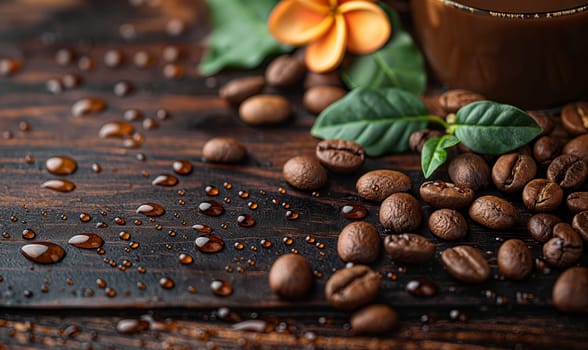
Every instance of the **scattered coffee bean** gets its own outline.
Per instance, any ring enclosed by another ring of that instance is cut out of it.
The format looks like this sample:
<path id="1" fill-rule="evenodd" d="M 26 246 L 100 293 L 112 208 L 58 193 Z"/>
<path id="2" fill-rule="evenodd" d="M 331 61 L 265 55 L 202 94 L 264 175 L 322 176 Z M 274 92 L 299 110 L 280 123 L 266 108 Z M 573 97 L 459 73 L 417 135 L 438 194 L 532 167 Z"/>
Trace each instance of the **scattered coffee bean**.
<path id="1" fill-rule="evenodd" d="M 440 209 L 433 212 L 428 219 L 428 226 L 431 233 L 440 238 L 447 240 L 455 240 L 460 239 L 466 236 L 468 231 L 468 226 L 465 219 L 458 211 L 451 209 Z"/>
<path id="2" fill-rule="evenodd" d="M 387 334 L 398 326 L 398 313 L 389 307 L 389 306 L 381 304 L 373 304 L 365 307 L 357 311 L 351 316 L 350 323 L 353 334 L 358 335 L 368 335 Z"/>
<path id="3" fill-rule="evenodd" d="M 394 193 L 410 191 L 412 184 L 412 180 L 405 174 L 398 171 L 381 169 L 383 170 L 374 170 L 364 174 L 356 181 L 356 188 L 359 195 L 361 197 L 368 200 L 380 202 L 389 196 Z"/>
<path id="4" fill-rule="evenodd" d="M 563 272 L 556 281 L 553 287 L 552 294 L 553 304 L 559 311 L 571 313 L 588 313 L 588 268 L 584 267 L 572 267 Z"/>
<path id="5" fill-rule="evenodd" d="M 352 310 L 371 302 L 376 298 L 380 288 L 381 280 L 381 276 L 365 265 L 356 265 L 351 267 L 338 270 L 327 280 L 325 287 L 325 298 L 330 305 L 338 309 L 345 310 Z"/>
<path id="6" fill-rule="evenodd" d="M 511 153 L 500 156 L 495 163 L 492 169 L 492 179 L 498 190 L 508 193 L 518 192 L 531 180 L 535 177 L 537 171 L 537 167 L 534 159 L 528 155 L 516 153 Z"/>
<path id="7" fill-rule="evenodd" d="M 547 170 L 547 177 L 549 180 L 559 184 L 562 189 L 567 190 L 575 189 L 581 186 L 588 176 L 588 165 L 583 160 L 576 156 L 571 154 L 566 154 L 559 156 L 552 161 Z"/>
<path id="8" fill-rule="evenodd" d="M 533 266 L 533 257 L 531 251 L 524 242 L 518 239 L 511 239 L 504 242 L 499 249 L 497 258 L 499 270 L 504 277 L 515 280 L 520 280 L 525 278 L 532 272 Z"/>
<path id="9" fill-rule="evenodd" d="M 386 236 L 384 240 L 384 247 L 387 254 L 392 260 L 409 263 L 423 263 L 432 259 L 435 253 L 436 248 L 435 244 L 432 243 L 426 238 L 417 234 L 407 233 L 395 234 Z"/>
<path id="10" fill-rule="evenodd" d="M 410 294 L 414 296 L 423 297 L 431 297 L 435 295 L 437 291 L 437 287 L 433 281 L 425 278 L 418 278 L 408 282 L 406 285 L 406 291 Z"/>
<path id="11" fill-rule="evenodd" d="M 395 233 L 410 232 L 416 230 L 422 222 L 422 215 L 420 205 L 417 199 L 409 193 L 394 193 L 385 199 L 381 204 L 379 212 L 379 222 L 387 229 L 392 229 Z"/>
<path id="12" fill-rule="evenodd" d="M 230 137 L 216 137 L 209 140 L 203 145 L 202 155 L 207 161 L 221 163 L 236 163 L 242 161 L 246 155 L 247 151 L 245 146 L 235 139 Z"/>
<path id="13" fill-rule="evenodd" d="M 319 114 L 330 105 L 344 97 L 348 92 L 344 89 L 339 87 L 327 86 L 316 86 L 305 91 L 303 98 L 303 104 L 306 109 L 310 112 L 314 114 Z"/>
<path id="14" fill-rule="evenodd" d="M 269 285 L 273 292 L 284 299 L 301 299 L 308 295 L 313 282 L 313 276 L 311 268 L 307 260 L 303 257 L 297 254 L 286 254 L 277 259 L 272 266 L 269 273 Z"/>
<path id="15" fill-rule="evenodd" d="M 311 191 L 316 190 L 324 186 L 327 181 L 327 173 L 320 163 L 315 157 L 307 156 L 297 156 L 288 160 L 283 167 L 283 175 L 285 180 L 292 186 L 301 190 Z"/>
<path id="16" fill-rule="evenodd" d="M 588 243 L 588 211 L 582 211 L 574 216 L 572 222 L 572 226 L 585 242 Z"/>
<path id="17" fill-rule="evenodd" d="M 422 199 L 426 202 L 437 208 L 442 208 L 459 209 L 464 208 L 470 205 L 474 199 L 474 191 L 470 188 L 458 186 L 452 183 L 439 180 L 429 181 L 425 182 L 420 186 L 419 193 Z"/>
<path id="18" fill-rule="evenodd" d="M 522 195 L 523 202 L 529 211 L 542 212 L 548 212 L 553 211 L 558 208 L 562 201 L 564 193 L 561 187 L 557 184 L 546 179 L 534 179 L 525 185 Z"/>
<path id="19" fill-rule="evenodd" d="M 566 204 L 569 210 L 573 213 L 577 213 L 588 210 L 588 192 L 573 192 L 568 195 L 566 199 Z"/>
<path id="20" fill-rule="evenodd" d="M 442 251 L 441 258 L 443 263 L 448 272 L 455 278 L 466 283 L 481 283 L 487 280 L 490 275 L 490 268 L 487 261 L 479 250 L 470 246 L 456 246 Z"/>
<path id="21" fill-rule="evenodd" d="M 473 102 L 484 100 L 486 100 L 485 97 L 477 93 L 471 91 L 460 89 L 455 89 L 453 90 L 449 90 L 442 94 L 439 98 L 439 103 L 446 113 L 454 113 L 462 107 Z"/>
<path id="22" fill-rule="evenodd" d="M 550 265 L 556 267 L 567 267 L 573 264 L 581 257 L 583 246 L 582 240 L 577 232 L 567 223 L 559 223 L 554 226 L 553 233 L 553 237 L 543 245 L 543 255 L 546 262 Z"/>
<path id="23" fill-rule="evenodd" d="M 250 77 L 247 77 L 235 79 L 224 85 L 219 91 L 219 96 L 234 105 L 238 105 L 248 98 L 253 96 L 261 92 L 265 84 L 265 79 L 261 76 L 254 76 Z"/>
<path id="24" fill-rule="evenodd" d="M 511 228 L 516 224 L 518 213 L 515 207 L 508 201 L 499 197 L 488 195 L 477 198 L 472 204 L 469 209 L 469 214 L 470 218 L 479 224 L 488 228 L 499 230 L 505 230 Z"/>
<path id="25" fill-rule="evenodd" d="M 534 142 L 533 151 L 533 156 L 538 163 L 544 166 L 547 166 L 554 159 L 561 154 L 562 148 L 562 142 L 558 139 L 551 136 L 542 136 Z"/>
<path id="26" fill-rule="evenodd" d="M 256 126 L 267 125 L 274 125 L 283 123 L 288 120 L 292 112 L 290 104 L 287 99 L 281 96 L 261 94 L 250 97 L 243 101 L 239 109 L 240 118 L 247 124 Z"/>
<path id="27" fill-rule="evenodd" d="M 489 184 L 490 178 L 490 169 L 484 159 L 479 155 L 472 153 L 464 153 L 454 158 L 449 164 L 448 173 L 452 181 L 457 185 L 464 187 L 468 187 L 475 191 L 484 188 Z"/>
<path id="28" fill-rule="evenodd" d="M 563 150 L 563 154 L 573 154 L 584 160 L 588 165 L 588 134 L 583 134 L 571 140 L 564 146 Z"/>
<path id="29" fill-rule="evenodd" d="M 298 59 L 292 56 L 286 55 L 282 55 L 273 60 L 268 66 L 265 73 L 265 79 L 269 85 L 279 87 L 291 87 L 299 83 L 304 78 L 306 71 L 306 65 Z"/>
<path id="30" fill-rule="evenodd" d="M 309 89 L 318 86 L 324 86 L 343 87 L 340 77 L 340 72 L 334 71 L 329 72 L 325 73 L 317 73 L 310 71 L 308 71 L 305 78 L 304 83 L 304 88 Z"/>
<path id="31" fill-rule="evenodd" d="M 344 227 L 338 237 L 337 250 L 340 259 L 346 262 L 351 262 L 355 263 L 368 264 L 376 260 L 379 255 L 381 243 L 379 234 L 375 226 L 366 222 L 353 222 Z"/>
<path id="32" fill-rule="evenodd" d="M 432 129 L 421 129 L 414 132 L 410 135 L 409 142 L 409 148 L 414 152 L 419 153 L 423 150 L 424 145 L 428 140 L 432 138 L 440 137 L 444 134 L 441 131 Z"/>
<path id="33" fill-rule="evenodd" d="M 544 243 L 551 239 L 554 226 L 562 221 L 560 218 L 554 215 L 546 213 L 540 213 L 532 216 L 529 220 L 527 224 L 527 228 L 530 234 L 533 238 L 539 242 Z"/>
<path id="34" fill-rule="evenodd" d="M 540 135 L 538 136 L 544 136 L 548 135 L 553 131 L 555 127 L 555 123 L 552 118 L 549 117 L 549 116 L 539 112 L 533 111 L 529 111 L 528 113 L 530 117 L 532 117 L 539 126 L 541 127 L 542 131 Z"/>
<path id="35" fill-rule="evenodd" d="M 363 166 L 365 159 L 365 151 L 361 145 L 349 140 L 333 139 L 327 139 L 318 143 L 315 150 L 318 159 L 324 167 L 336 173 L 347 174 L 358 170 Z"/>
<path id="36" fill-rule="evenodd" d="M 583 134 L 588 133 L 588 102 L 579 102 L 575 103 L 571 103 L 564 106 L 561 112 L 561 118 L 562 124 L 565 130 L 571 135 L 579 135 Z"/>

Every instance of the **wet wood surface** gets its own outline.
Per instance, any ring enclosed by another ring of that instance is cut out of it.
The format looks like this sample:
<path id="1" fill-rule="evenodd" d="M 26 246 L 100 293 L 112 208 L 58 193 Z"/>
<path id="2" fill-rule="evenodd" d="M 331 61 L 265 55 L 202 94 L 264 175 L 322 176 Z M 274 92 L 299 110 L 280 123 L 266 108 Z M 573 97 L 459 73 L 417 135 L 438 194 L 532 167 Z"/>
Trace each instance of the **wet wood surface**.
<path id="1" fill-rule="evenodd" d="M 300 90 L 282 91 L 294 105 L 294 117 L 285 125 L 274 127 L 250 127 L 239 121 L 236 111 L 216 96 L 219 86 L 236 77 L 259 74 L 264 71 L 227 71 L 213 77 L 198 76 L 196 68 L 209 32 L 206 11 L 203 1 L 25 1 L 0 2 L 0 58 L 14 58 L 22 62 L 21 70 L 0 79 L 0 223 L 3 235 L 0 239 L 0 341 L 9 349 L 46 348 L 183 348 L 278 347 L 387 348 L 583 348 L 588 340 L 586 317 L 558 314 L 551 304 L 551 288 L 560 271 L 556 269 L 537 270 L 524 282 L 505 281 L 497 274 L 496 253 L 502 240 L 519 237 L 531 246 L 535 258 L 541 255 L 541 247 L 524 230 L 528 216 L 517 196 L 507 196 L 521 211 L 520 223 L 509 232 L 492 232 L 470 222 L 470 233 L 462 242 L 484 250 L 495 276 L 483 285 L 469 286 L 453 280 L 440 265 L 439 252 L 455 244 L 435 239 L 423 225 L 418 231 L 438 244 L 435 261 L 418 266 L 398 264 L 383 255 L 372 267 L 384 276 L 378 302 L 389 304 L 399 311 L 401 323 L 398 331 L 380 338 L 351 337 L 347 313 L 333 311 L 322 296 L 327 277 L 344 265 L 335 252 L 338 232 L 350 221 L 340 214 L 342 205 L 361 204 L 369 210 L 366 220 L 378 226 L 378 205 L 358 198 L 354 181 L 367 170 L 385 168 L 405 171 L 411 176 L 415 195 L 422 180 L 416 153 L 369 159 L 360 173 L 348 176 L 330 175 L 328 186 L 315 193 L 303 193 L 288 186 L 281 177 L 281 166 L 292 156 L 313 153 L 316 140 L 308 133 L 315 117 L 302 108 Z M 267 271 L 278 256 L 295 250 L 310 261 L 317 280 L 311 296 L 298 303 L 285 302 L 272 295 L 267 283 Z M 147 130 L 141 121 L 131 123 L 146 138 L 139 148 L 126 148 L 120 138 L 99 138 L 99 130 L 106 122 L 123 121 L 123 111 L 136 107 L 160 126 Z M 217 165 L 205 162 L 201 156 L 202 145 L 213 136 L 234 136 L 246 145 L 250 156 L 240 165 Z M 57 243 L 67 251 L 62 262 L 46 265 L 31 263 L 19 251 L 23 245 L 42 241 Z M 217 254 L 203 254 L 194 248 L 194 241 L 200 234 L 191 227 L 196 224 L 208 225 L 225 240 L 225 248 Z M 415 298 L 405 291 L 406 283 L 419 276 L 435 280 L 439 291 L 434 298 Z M 159 174 L 172 174 L 174 160 L 189 160 L 195 167 L 190 175 L 175 175 L 180 182 L 172 187 L 153 186 L 152 182 Z M 49 175 L 44 163 L 49 157 L 62 155 L 76 159 L 79 168 L 70 176 Z M 170 45 L 180 48 L 181 56 L 177 64 L 185 71 L 182 78 L 169 79 L 164 76 L 163 48 Z M 72 116 L 71 107 L 78 99 L 100 97 L 108 104 L 103 112 L 80 117 Z M 83 233 L 96 233 L 106 241 L 101 249 L 82 250 L 67 244 L 70 237 Z M 73 72 L 83 78 L 79 86 L 56 94 L 48 91 L 46 82 Z M 118 320 L 149 318 L 151 326 L 131 336 L 115 331 Z M 217 218 L 198 213 L 198 203 L 212 198 L 224 204 L 226 212 Z M 57 178 L 72 181 L 76 187 L 72 192 L 62 193 L 39 187 L 44 181 Z M 135 212 L 139 206 L 147 201 L 161 204 L 167 213 L 152 219 Z M 232 329 L 235 322 L 252 319 L 265 321 L 265 333 Z M 125 59 L 120 68 L 107 68 L 102 57 L 110 49 L 121 50 Z M 218 278 L 231 284 L 234 292 L 228 296 L 214 295 L 209 285 Z M 125 79 L 135 87 L 130 96 L 120 97 L 112 93 L 115 84 Z M 135 53 L 145 50 L 154 58 L 150 65 L 140 69 L 132 62 Z M 61 67 L 54 57 L 60 49 L 69 49 L 77 55 L 71 63 Z M 251 213 L 257 223 L 248 229 L 237 225 L 237 216 Z M 81 56 L 93 59 L 96 68 L 86 71 L 77 67 Z M 179 35 L 168 30 L 180 20 L 186 27 Z M 218 197 L 208 197 L 205 188 L 211 185 L 219 189 Z M 180 253 L 192 256 L 192 264 L 180 264 Z M 22 238 L 25 228 L 36 232 L 34 240 Z M 156 116 L 159 109 L 168 110 L 170 117 L 162 120 Z M 173 288 L 162 288 L 162 279 L 173 280 Z M 299 214 L 296 220 L 286 218 L 288 209 Z M 85 223 L 79 219 L 83 212 L 92 218 Z M 130 232 L 129 240 L 120 239 L 122 231 Z M 423 204 L 425 215 L 433 210 Z M 586 253 L 580 265 L 587 265 Z"/>

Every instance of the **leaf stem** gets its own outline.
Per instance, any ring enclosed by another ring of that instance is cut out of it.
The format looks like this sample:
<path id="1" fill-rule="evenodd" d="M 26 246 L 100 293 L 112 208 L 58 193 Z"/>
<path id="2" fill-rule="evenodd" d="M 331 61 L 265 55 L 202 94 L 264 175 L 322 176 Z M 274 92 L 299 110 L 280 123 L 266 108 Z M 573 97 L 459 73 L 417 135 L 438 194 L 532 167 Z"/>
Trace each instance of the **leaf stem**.
<path id="1" fill-rule="evenodd" d="M 429 122 L 437 123 L 441 125 L 449 132 L 450 127 L 451 127 L 449 123 L 446 122 L 443 118 L 436 116 L 432 115 L 427 116 L 427 118 Z"/>

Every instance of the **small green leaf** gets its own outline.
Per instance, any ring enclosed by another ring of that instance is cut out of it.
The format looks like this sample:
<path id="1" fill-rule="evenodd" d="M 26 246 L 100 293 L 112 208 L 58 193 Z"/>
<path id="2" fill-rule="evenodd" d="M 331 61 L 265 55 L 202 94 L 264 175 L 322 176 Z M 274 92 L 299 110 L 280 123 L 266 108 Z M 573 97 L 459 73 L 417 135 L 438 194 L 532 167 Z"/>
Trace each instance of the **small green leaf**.
<path id="1" fill-rule="evenodd" d="M 334 138 L 352 140 L 362 145 L 369 156 L 379 156 L 386 153 L 399 153 L 405 151 L 408 147 L 408 140 L 412 132 L 425 127 L 429 119 L 427 109 L 417 96 L 399 89 L 377 89 L 359 88 L 350 92 L 342 99 L 331 105 L 320 114 L 311 130 L 312 135 L 322 138 Z"/>
<path id="2" fill-rule="evenodd" d="M 445 136 L 429 139 L 425 144 L 421 153 L 421 167 L 425 178 L 429 178 L 434 172 L 437 169 L 446 162 L 448 154 L 447 153 L 447 149 L 458 144 L 461 141 L 453 135 L 443 135 Z"/>
<path id="3" fill-rule="evenodd" d="M 533 119 L 525 112 L 513 106 L 487 101 L 479 101 L 467 105 L 458 110 L 456 117 L 456 124 L 452 125 L 452 129 L 455 130 L 455 134 L 464 145 L 475 152 L 483 154 L 504 154 L 528 143 L 541 133 L 541 129 Z"/>
<path id="4" fill-rule="evenodd" d="M 207 0 L 212 27 L 212 31 L 206 52 L 199 66 L 199 71 L 205 75 L 214 74 L 226 67 L 245 68 L 252 68 L 258 66 L 268 55 L 286 52 L 292 49 L 276 42 L 268 31 L 266 21 L 277 0 Z"/>

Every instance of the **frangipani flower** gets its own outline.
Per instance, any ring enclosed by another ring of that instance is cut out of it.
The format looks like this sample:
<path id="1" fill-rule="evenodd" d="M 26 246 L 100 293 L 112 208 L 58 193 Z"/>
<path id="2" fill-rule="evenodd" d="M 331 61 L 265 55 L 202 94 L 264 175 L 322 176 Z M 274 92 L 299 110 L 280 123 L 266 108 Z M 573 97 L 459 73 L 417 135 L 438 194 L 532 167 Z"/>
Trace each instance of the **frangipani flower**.
<path id="1" fill-rule="evenodd" d="M 325 72 L 336 68 L 341 62 L 346 50 L 356 54 L 365 54 L 375 51 L 386 43 L 391 33 L 391 26 L 387 14 L 371 0 L 282 0 L 273 10 L 268 20 L 269 31 L 277 40 L 285 44 L 296 46 L 308 45 L 305 55 L 306 64 L 309 69 L 316 72 Z"/>

